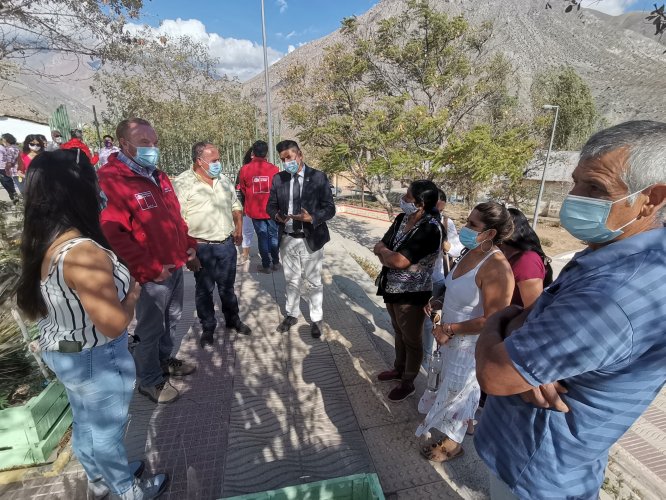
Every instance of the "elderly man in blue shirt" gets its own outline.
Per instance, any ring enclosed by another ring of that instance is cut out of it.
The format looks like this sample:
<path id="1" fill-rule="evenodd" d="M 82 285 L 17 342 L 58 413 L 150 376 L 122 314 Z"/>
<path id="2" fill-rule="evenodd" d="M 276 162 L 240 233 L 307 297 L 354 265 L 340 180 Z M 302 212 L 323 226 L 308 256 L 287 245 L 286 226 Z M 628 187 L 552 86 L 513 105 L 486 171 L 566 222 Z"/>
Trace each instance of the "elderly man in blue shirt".
<path id="1" fill-rule="evenodd" d="M 550 498 L 598 499 L 610 448 L 657 396 L 666 379 L 666 231 L 662 220 L 666 202 L 666 122 L 634 121 L 615 126 L 593 135 L 584 147 L 573 175 L 574 187 L 564 201 L 560 213 L 562 227 L 589 246 L 577 254 L 528 312 L 511 307 L 489 318 L 476 346 L 477 374 L 481 388 L 489 395 L 475 439 L 476 450 L 490 469 L 491 498 L 545 499 Z"/>

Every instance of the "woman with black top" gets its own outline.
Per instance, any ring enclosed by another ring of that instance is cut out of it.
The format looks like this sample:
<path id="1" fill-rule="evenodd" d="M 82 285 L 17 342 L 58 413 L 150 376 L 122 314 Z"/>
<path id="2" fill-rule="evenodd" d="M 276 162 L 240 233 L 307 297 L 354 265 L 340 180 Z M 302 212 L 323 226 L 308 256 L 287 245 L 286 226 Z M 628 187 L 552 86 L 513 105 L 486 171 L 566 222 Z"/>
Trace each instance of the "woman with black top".
<path id="1" fill-rule="evenodd" d="M 432 272 L 442 242 L 446 237 L 436 206 L 438 199 L 438 191 L 435 184 L 427 180 L 418 180 L 411 184 L 401 202 L 403 213 L 398 216 L 380 242 L 375 245 L 374 251 L 383 266 L 378 281 L 378 295 L 383 296 L 395 333 L 395 355 L 394 368 L 378 375 L 379 381 L 402 381 L 387 396 L 392 403 L 402 401 L 415 392 L 413 381 L 417 376 L 423 356 L 422 334 L 425 315 L 424 308 L 432 295 Z"/>

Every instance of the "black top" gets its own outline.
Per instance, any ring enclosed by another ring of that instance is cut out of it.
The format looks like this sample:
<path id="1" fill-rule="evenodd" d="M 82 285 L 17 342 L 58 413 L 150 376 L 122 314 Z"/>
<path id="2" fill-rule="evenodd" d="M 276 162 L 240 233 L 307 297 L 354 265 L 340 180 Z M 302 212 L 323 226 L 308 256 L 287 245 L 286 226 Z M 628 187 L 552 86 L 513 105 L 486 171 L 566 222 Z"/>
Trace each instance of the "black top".
<path id="1" fill-rule="evenodd" d="M 432 296 L 432 271 L 444 234 L 444 230 L 437 219 L 427 216 L 418 222 L 414 229 L 405 234 L 401 230 L 405 214 L 399 214 L 381 241 L 390 249 L 399 253 L 409 260 L 411 264 L 408 269 L 382 269 L 387 275 L 388 282 L 387 289 L 383 294 L 384 302 L 424 306 Z"/>

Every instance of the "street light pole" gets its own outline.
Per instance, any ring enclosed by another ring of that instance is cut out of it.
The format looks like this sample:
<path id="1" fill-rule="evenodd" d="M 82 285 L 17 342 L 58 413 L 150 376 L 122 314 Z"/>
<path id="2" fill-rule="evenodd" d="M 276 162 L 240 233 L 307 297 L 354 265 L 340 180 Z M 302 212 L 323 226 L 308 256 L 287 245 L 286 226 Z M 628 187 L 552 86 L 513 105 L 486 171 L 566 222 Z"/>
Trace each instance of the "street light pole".
<path id="1" fill-rule="evenodd" d="M 273 135 L 272 121 L 271 104 L 270 91 L 269 74 L 267 48 L 265 18 L 264 0 L 261 0 L 262 31 L 263 41 L 263 53 L 264 57 L 266 104 L 267 118 L 268 138 L 269 156 L 269 160 L 271 163 L 275 163 L 274 158 Z"/>
<path id="2" fill-rule="evenodd" d="M 559 112 L 559 105 L 544 105 L 542 109 L 550 110 L 555 109 L 555 116 L 552 129 L 549 147 L 547 154 L 543 172 L 540 187 L 533 217 L 532 228 L 536 230 L 539 209 L 545 185 L 546 170 L 547 170 L 552 149 Z"/>

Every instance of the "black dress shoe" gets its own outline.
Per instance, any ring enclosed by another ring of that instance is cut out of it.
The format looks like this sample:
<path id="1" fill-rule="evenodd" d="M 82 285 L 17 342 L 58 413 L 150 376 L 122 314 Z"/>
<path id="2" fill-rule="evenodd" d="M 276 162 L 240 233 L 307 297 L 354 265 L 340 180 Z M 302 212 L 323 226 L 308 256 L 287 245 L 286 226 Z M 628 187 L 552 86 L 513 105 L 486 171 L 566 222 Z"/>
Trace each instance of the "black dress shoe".
<path id="1" fill-rule="evenodd" d="M 249 335 L 253 332 L 252 331 L 249 326 L 245 324 L 239 319 L 236 320 L 236 321 L 228 325 L 227 326 L 227 327 L 235 330 L 239 333 L 245 335 Z"/>
<path id="2" fill-rule="evenodd" d="M 280 333 L 285 333 L 289 331 L 291 327 L 297 323 L 297 318 L 289 316 L 286 316 L 284 319 L 277 328 L 276 331 Z"/>
<path id="3" fill-rule="evenodd" d="M 320 338 L 322 334 L 322 328 L 323 326 L 321 321 L 317 321 L 319 322 L 313 322 L 311 328 L 311 334 L 313 338 Z"/>
<path id="4" fill-rule="evenodd" d="M 214 335 L 212 331 L 208 332 L 204 331 L 200 339 L 200 347 L 203 348 L 207 345 L 213 345 L 214 343 Z"/>

